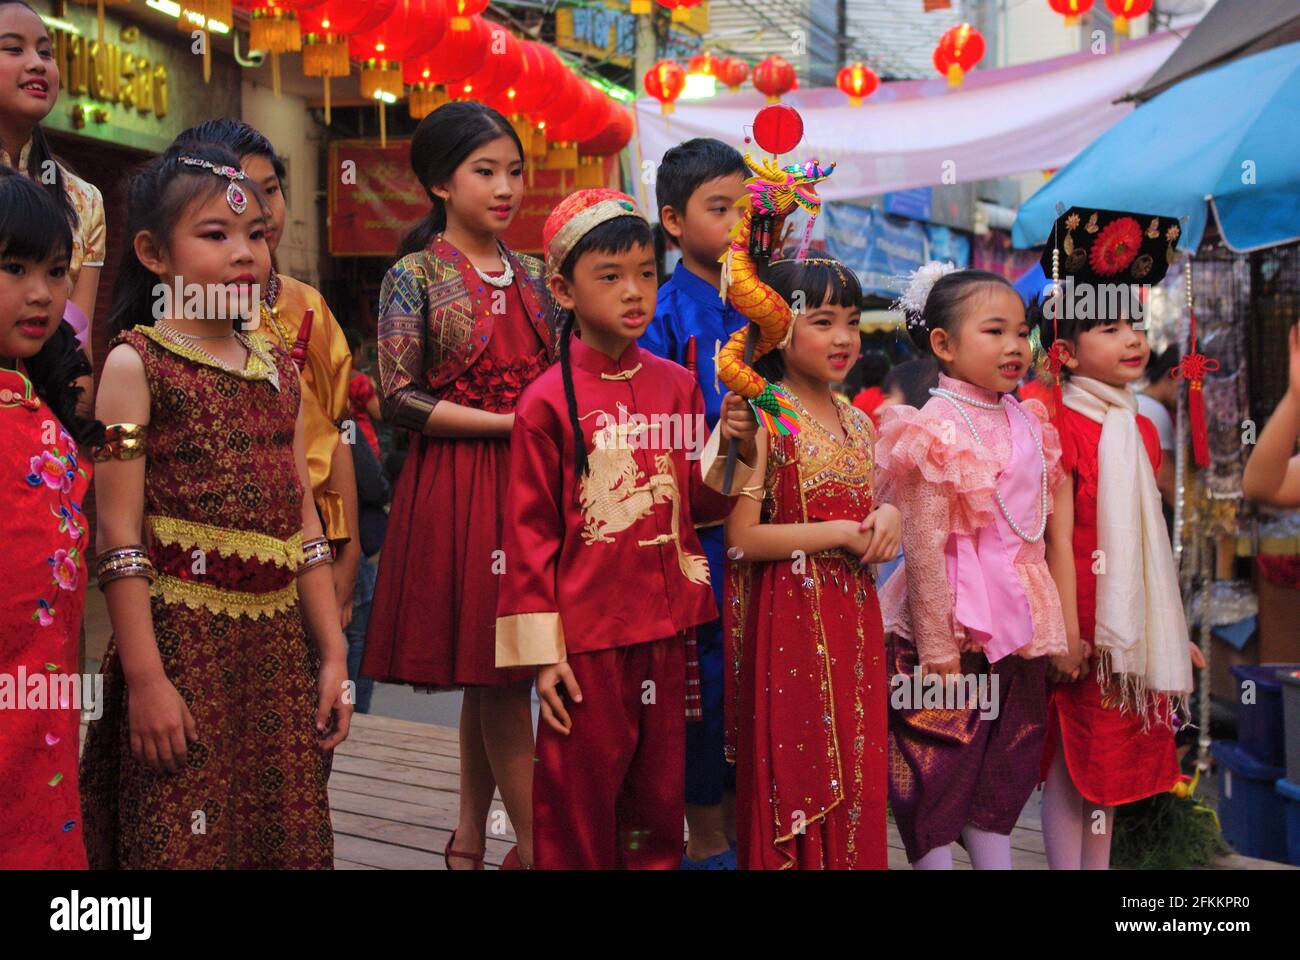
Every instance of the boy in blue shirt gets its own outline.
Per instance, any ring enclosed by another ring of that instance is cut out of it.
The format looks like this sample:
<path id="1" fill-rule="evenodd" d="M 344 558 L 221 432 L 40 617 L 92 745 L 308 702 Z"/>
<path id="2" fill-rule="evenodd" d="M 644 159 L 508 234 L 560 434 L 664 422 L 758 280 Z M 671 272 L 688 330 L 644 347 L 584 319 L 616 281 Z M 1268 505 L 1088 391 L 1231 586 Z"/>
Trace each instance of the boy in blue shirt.
<path id="1" fill-rule="evenodd" d="M 716 139 L 697 137 L 666 152 L 657 172 L 656 193 L 660 224 L 680 250 L 683 258 L 670 279 L 660 288 L 655 316 L 639 342 L 641 348 L 684 365 L 689 338 L 696 338 L 698 374 L 709 430 L 716 425 L 725 390 L 714 378 L 717 349 L 747 320 L 720 297 L 721 267 L 719 260 L 728 247 L 730 231 L 741 216 L 734 203 L 746 194 L 747 169 L 740 152 Z M 734 769 L 724 760 L 724 650 L 721 619 L 697 627 L 703 720 L 687 724 L 686 761 L 686 815 L 690 836 L 682 865 L 684 869 L 735 869 Z M 711 581 L 720 611 L 723 603 L 723 527 L 720 523 L 697 530 L 710 567 Z"/>

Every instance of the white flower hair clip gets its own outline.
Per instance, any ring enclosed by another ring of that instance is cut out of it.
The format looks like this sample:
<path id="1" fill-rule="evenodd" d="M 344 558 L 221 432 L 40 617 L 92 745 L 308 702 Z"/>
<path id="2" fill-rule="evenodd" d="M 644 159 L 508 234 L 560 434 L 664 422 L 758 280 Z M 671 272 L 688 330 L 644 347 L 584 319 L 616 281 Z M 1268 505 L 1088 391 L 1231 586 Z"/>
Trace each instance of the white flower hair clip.
<path id="1" fill-rule="evenodd" d="M 937 281 L 944 276 L 959 269 L 955 264 L 949 261 L 932 261 L 924 264 L 913 272 L 904 291 L 895 302 L 894 307 L 902 310 L 909 326 L 924 325 L 924 311 L 930 292 Z"/>

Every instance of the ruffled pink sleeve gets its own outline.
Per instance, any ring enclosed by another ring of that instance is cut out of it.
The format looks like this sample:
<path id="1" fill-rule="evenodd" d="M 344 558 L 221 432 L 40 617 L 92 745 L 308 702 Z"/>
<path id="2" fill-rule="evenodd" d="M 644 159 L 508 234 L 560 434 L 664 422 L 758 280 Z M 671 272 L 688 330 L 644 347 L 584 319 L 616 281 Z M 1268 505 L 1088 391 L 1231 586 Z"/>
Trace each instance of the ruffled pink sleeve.
<path id="1" fill-rule="evenodd" d="M 1032 416 L 1036 418 L 1041 425 L 1043 450 L 1047 465 L 1049 493 L 1054 493 L 1065 477 L 1065 471 L 1062 462 L 1062 444 L 1059 432 L 1051 421 L 1046 407 L 1041 401 L 1030 399 L 1021 402 L 1021 407 Z M 1051 511 L 1051 502 L 1049 498 L 1049 514 Z"/>
<path id="2" fill-rule="evenodd" d="M 884 410 L 875 451 L 883 498 L 901 511 L 904 568 L 895 575 L 906 577 L 906 594 L 897 610 L 889 611 L 887 628 L 911 638 L 923 663 L 944 662 L 960 655 L 952 618 L 953 596 L 946 572 L 945 548 L 951 532 L 973 532 L 992 519 L 996 463 L 978 449 L 956 425 L 930 412 L 901 405 Z M 882 594 L 882 606 L 891 585 Z"/>

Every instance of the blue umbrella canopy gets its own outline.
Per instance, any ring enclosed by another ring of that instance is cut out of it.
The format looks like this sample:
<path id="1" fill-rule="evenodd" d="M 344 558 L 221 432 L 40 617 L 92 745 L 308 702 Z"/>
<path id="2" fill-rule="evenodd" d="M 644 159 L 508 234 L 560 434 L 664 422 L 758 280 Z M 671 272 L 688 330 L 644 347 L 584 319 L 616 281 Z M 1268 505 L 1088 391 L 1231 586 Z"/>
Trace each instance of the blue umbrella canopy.
<path id="1" fill-rule="evenodd" d="M 1058 206 L 1093 206 L 1116 210 L 1137 210 L 1186 220 L 1178 244 L 1182 250 L 1196 250 L 1209 216 L 1215 216 L 1222 238 L 1233 251 L 1244 252 L 1300 239 L 1300 43 L 1294 43 L 1237 60 L 1183 81 L 1138 108 L 1091 144 L 1021 206 L 1012 234 L 1017 247 L 1039 246 L 1048 241 Z"/>

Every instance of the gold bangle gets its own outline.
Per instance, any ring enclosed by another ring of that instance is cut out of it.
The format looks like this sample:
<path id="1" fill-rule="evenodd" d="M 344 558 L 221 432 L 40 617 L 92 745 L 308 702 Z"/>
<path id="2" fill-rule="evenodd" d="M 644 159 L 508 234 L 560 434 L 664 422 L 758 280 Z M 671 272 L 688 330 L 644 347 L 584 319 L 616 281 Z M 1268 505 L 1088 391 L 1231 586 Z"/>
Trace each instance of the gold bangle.
<path id="1" fill-rule="evenodd" d="M 94 451 L 93 458 L 95 462 L 102 462 L 112 459 L 125 461 L 143 457 L 146 451 L 147 425 L 128 423 L 114 423 L 105 426 L 105 443 Z"/>
<path id="2" fill-rule="evenodd" d="M 765 489 L 764 485 L 757 485 L 748 487 L 742 487 L 738 494 L 747 497 L 761 504 L 765 499 Z M 756 491 L 763 491 L 763 496 L 757 495 Z"/>

